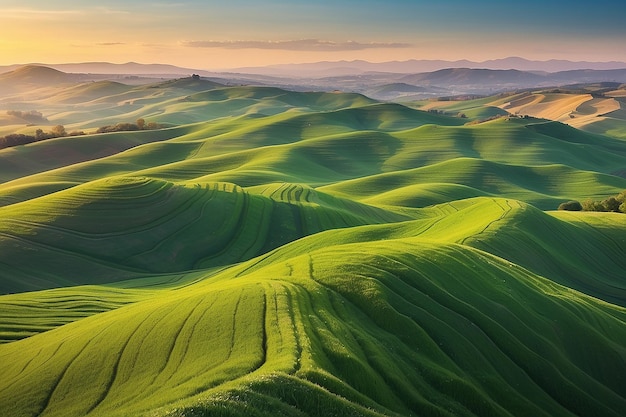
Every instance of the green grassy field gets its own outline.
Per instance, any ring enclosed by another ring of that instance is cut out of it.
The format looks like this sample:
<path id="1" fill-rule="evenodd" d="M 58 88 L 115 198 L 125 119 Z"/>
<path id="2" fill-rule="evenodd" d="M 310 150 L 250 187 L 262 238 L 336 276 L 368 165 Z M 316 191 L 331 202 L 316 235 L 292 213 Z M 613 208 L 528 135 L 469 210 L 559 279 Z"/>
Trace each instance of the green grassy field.
<path id="1" fill-rule="evenodd" d="M 426 112 L 353 94 L 299 93 L 264 87 L 227 87 L 188 80 L 132 88 L 110 82 L 78 86 L 45 98 L 50 120 L 61 120 L 83 129 L 140 118 L 173 125 L 156 131 L 122 132 L 52 139 L 0 151 L 0 414 L 10 416 L 469 416 L 622 416 L 626 406 L 626 220 L 624 214 L 555 211 L 561 201 L 605 198 L 626 189 L 626 179 L 614 174 L 626 170 L 626 143 L 617 135 L 587 132 L 544 119 L 507 117 L 476 124 L 466 122 L 500 113 L 485 100 L 454 104 L 450 111 L 466 113 L 466 118 Z M 66 104 L 85 103 L 82 110 L 67 111 Z"/>

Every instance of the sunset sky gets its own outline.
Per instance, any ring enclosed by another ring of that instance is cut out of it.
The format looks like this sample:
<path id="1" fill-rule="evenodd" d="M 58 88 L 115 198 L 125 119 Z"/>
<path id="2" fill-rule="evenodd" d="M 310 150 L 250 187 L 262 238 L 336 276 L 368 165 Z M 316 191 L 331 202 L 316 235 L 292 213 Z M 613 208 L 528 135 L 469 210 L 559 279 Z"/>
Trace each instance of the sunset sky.
<path id="1" fill-rule="evenodd" d="M 539 60 L 560 59 L 598 61 L 626 61 L 626 2 L 604 1 L 505 1 L 338 0 L 297 1 L 209 0 L 162 1 L 158 0 L 122 0 L 90 2 L 79 0 L 0 0 L 0 64 L 86 62 L 90 61 L 164 63 L 200 69 L 221 69 L 272 64 L 363 59 L 374 62 L 415 59 L 467 59 L 478 61 L 515 56 Z"/>

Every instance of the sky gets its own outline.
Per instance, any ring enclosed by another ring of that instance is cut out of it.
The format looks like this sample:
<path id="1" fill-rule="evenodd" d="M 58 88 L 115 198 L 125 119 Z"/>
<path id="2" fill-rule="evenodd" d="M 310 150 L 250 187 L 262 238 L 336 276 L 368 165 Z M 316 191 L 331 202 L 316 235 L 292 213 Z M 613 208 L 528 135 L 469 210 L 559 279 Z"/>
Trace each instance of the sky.
<path id="1" fill-rule="evenodd" d="M 611 0 L 580 1 L 542 0 L 509 1 L 411 0 L 325 0 L 308 1 L 292 0 L 177 0 L 114 0 L 106 1 L 70 0 L 0 0 L 0 65 L 33 63 L 130 62 L 171 64 L 194 69 L 217 70 L 277 64 L 363 59 L 372 62 L 418 59 L 468 60 L 479 61 L 516 56 L 537 60 L 564 59 L 575 61 L 626 61 L 626 2 Z"/>

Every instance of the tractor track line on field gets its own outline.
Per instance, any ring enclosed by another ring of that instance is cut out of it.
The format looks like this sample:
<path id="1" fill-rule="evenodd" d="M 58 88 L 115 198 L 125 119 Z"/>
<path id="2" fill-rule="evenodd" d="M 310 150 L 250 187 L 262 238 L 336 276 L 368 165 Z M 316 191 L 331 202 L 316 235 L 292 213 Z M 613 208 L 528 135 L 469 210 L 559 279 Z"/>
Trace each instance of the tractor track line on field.
<path id="1" fill-rule="evenodd" d="M 202 259 L 202 262 L 218 258 L 229 252 L 229 251 L 235 244 L 238 238 L 241 234 L 245 224 L 250 203 L 249 199 L 250 197 L 248 193 L 240 189 L 239 188 L 236 194 L 237 202 L 241 196 L 243 201 L 239 210 L 236 214 L 238 218 L 232 223 L 234 227 L 228 228 L 228 236 L 224 247 L 209 256 Z M 234 209 L 237 210 L 236 202 Z M 225 225 L 230 225 L 230 222 Z"/>
<path id="2" fill-rule="evenodd" d="M 181 358 L 178 366 L 184 362 L 184 358 L 186 357 L 189 350 L 190 341 L 196 331 L 196 327 L 203 321 L 205 317 L 210 311 L 216 301 L 216 297 L 211 301 L 210 305 L 205 308 L 200 318 L 193 323 L 187 343 L 184 344 L 183 352 L 181 354 Z M 174 375 L 175 374 L 171 374 L 165 382 L 169 382 Z"/>
<path id="3" fill-rule="evenodd" d="M 268 301 L 267 286 L 261 283 L 258 285 L 262 288 L 263 296 L 263 302 L 261 318 L 262 338 L 261 344 L 262 352 L 262 357 L 258 365 L 248 372 L 251 373 L 259 369 L 267 362 L 268 350 L 268 339 L 267 324 L 268 318 L 267 305 Z"/>
<path id="4" fill-rule="evenodd" d="M 43 348 L 40 348 L 37 353 L 37 354 L 33 356 L 26 362 L 22 368 L 18 373 L 18 375 L 23 375 L 23 373 L 26 369 L 32 362 L 34 359 L 38 357 L 41 352 Z M 56 354 L 63 344 L 65 342 L 62 342 L 53 353 L 49 358 L 40 365 L 41 366 L 44 364 L 52 357 Z M 17 383 L 21 379 L 17 378 L 12 381 L 6 386 L 5 385 L 5 389 L 7 389 Z"/>
<path id="5" fill-rule="evenodd" d="M 480 331 L 494 348 L 532 382 L 536 388 L 562 406 L 567 410 L 567 404 L 563 404 L 546 384 L 545 375 L 541 374 L 536 370 L 531 369 L 520 357 L 526 355 L 538 356 L 538 353 L 525 344 L 513 333 L 493 318 L 485 314 L 469 303 L 451 295 L 442 288 L 438 288 L 437 293 L 429 291 L 428 296 L 442 307 L 458 317 L 462 317 L 475 324 Z M 553 344 L 543 336 L 534 331 L 535 336 L 549 345 Z M 515 354 L 511 347 L 514 343 L 523 352 Z M 401 262 L 409 270 L 419 274 L 414 268 Z M 441 351 L 458 366 L 460 365 L 443 350 Z M 550 371 L 562 376 L 554 365 Z M 476 349 L 480 350 L 480 346 L 470 342 Z M 474 292 L 476 296 L 486 299 L 485 297 Z M 508 341 L 509 346 L 504 345 L 503 341 Z M 503 333 L 507 337 L 503 337 L 497 333 Z M 502 375 L 503 379 L 508 383 L 507 378 Z M 502 373 L 496 370 L 498 374 Z M 402 281 L 406 281 L 399 277 Z"/>
<path id="6" fill-rule="evenodd" d="M 154 312 L 147 315 L 140 322 L 126 339 L 123 344 L 119 352 L 116 356 L 117 358 L 113 367 L 112 373 L 106 386 L 100 397 L 96 401 L 89 409 L 86 414 L 90 413 L 102 403 L 106 398 L 108 396 L 117 376 L 121 359 L 130 341 L 137 330 Z"/>
<path id="7" fill-rule="evenodd" d="M 40 410 L 35 416 L 38 417 L 42 415 L 48 407 L 53 396 L 71 366 L 86 349 L 90 345 L 106 330 L 112 325 L 110 324 L 103 328 L 95 335 L 91 338 L 89 340 L 67 364 L 59 375 L 54 382 L 48 394 L 44 400 L 43 405 Z"/>
<path id="8" fill-rule="evenodd" d="M 131 364 L 130 367 L 132 369 L 137 361 L 138 358 L 143 350 L 143 347 L 147 340 L 150 339 L 149 335 L 154 331 L 160 327 L 160 322 L 172 312 L 170 311 L 169 313 L 163 314 L 160 308 L 156 308 L 151 312 L 149 313 L 144 320 L 145 323 L 153 316 L 158 313 L 162 316 L 158 319 L 156 321 L 152 327 L 146 334 L 142 339 L 138 346 L 135 350 L 135 352 L 130 361 Z M 142 392 L 125 399 L 125 401 L 130 402 L 134 400 L 139 396 L 146 393 Z M 143 323 L 141 323 L 129 337 L 130 339 L 136 336 L 137 332 Z M 129 380 L 127 379 L 121 382 L 122 384 Z"/>
<path id="9" fill-rule="evenodd" d="M 467 240 L 471 238 L 475 238 L 479 236 L 485 232 L 489 227 L 498 222 L 504 219 L 513 209 L 510 204 L 508 199 L 506 202 L 508 209 L 503 207 L 499 204 L 497 200 L 493 199 L 491 200 L 502 209 L 502 213 L 500 217 L 490 222 L 480 231 L 464 238 L 459 242 L 463 246 Z"/>
<path id="10" fill-rule="evenodd" d="M 262 227 L 258 226 L 256 228 L 256 234 L 255 239 L 249 239 L 249 243 L 244 251 L 242 251 L 242 255 L 243 260 L 248 259 L 253 257 L 257 254 L 251 251 L 255 246 L 261 239 L 260 233 L 262 233 Z M 266 211 L 268 210 L 268 204 L 262 200 L 261 214 L 260 215 L 261 219 L 264 219 Z M 269 213 L 268 218 L 264 220 L 269 223 L 269 218 L 271 218 L 271 213 Z M 267 235 L 267 230 L 264 237 L 264 239 Z"/>
<path id="11" fill-rule="evenodd" d="M 604 241 L 609 242 L 616 248 L 616 254 L 623 253 L 622 245 L 613 238 L 604 232 L 602 230 L 600 227 L 594 227 L 586 221 L 584 219 L 580 219 L 581 223 L 584 224 L 585 228 L 591 231 L 596 232 L 602 236 Z M 608 283 L 605 284 L 616 289 L 624 290 L 624 287 L 618 287 Z"/>
<path id="12" fill-rule="evenodd" d="M 134 254 L 132 257 L 126 260 L 137 257 L 144 257 L 155 252 L 158 252 L 160 248 L 170 243 L 176 235 L 178 235 L 200 222 L 204 218 L 204 214 L 206 207 L 212 199 L 211 197 L 204 199 L 198 214 L 185 225 L 174 230 L 166 236 L 162 236 L 157 243 L 150 248 L 142 252 Z M 196 205 L 196 201 L 200 200 L 206 192 L 202 195 L 198 195 L 196 198 L 190 199 L 184 203 L 178 206 L 178 215 L 188 212 L 192 207 Z M 143 231 L 155 229 L 155 227 L 150 227 Z M 161 225 L 162 222 L 158 224 L 156 225 Z"/>
<path id="13" fill-rule="evenodd" d="M 65 255 L 74 256 L 89 262 L 90 263 L 106 267 L 117 270 L 121 272 L 129 272 L 136 273 L 140 271 L 130 266 L 111 262 L 109 260 L 101 258 L 94 258 L 91 254 L 65 249 L 34 241 L 21 237 L 0 232 L 0 236 L 3 236 L 11 240 L 15 240 L 24 244 L 38 248 Z"/>
<path id="14" fill-rule="evenodd" d="M 296 320 L 295 313 L 293 309 L 294 305 L 293 300 L 294 295 L 290 289 L 284 286 L 285 290 L 285 295 L 287 306 L 286 306 L 288 314 L 291 320 L 292 330 L 293 336 L 296 346 L 296 350 L 295 365 L 292 373 L 294 374 L 300 370 L 302 363 L 301 359 L 303 350 L 301 341 L 297 326 Z"/>
<path id="15" fill-rule="evenodd" d="M 312 254 L 308 254 L 308 275 L 311 280 L 316 281 L 314 275 L 314 270 L 313 259 L 311 255 Z"/>
<path id="16" fill-rule="evenodd" d="M 136 350 L 135 354 L 132 359 L 131 363 L 133 368 L 137 361 L 137 360 L 140 355 L 144 345 L 150 338 L 150 334 L 155 331 L 160 327 L 160 323 L 171 313 L 171 311 L 167 313 L 163 314 L 160 307 L 156 307 L 150 314 L 146 319 L 146 320 L 159 312 L 159 318 L 155 322 L 153 326 L 149 329 Z M 141 326 L 136 328 L 134 335 Z"/>
<path id="17" fill-rule="evenodd" d="M 83 232 L 63 227 L 55 226 L 48 224 L 42 224 L 26 220 L 14 219 L 10 219 L 14 223 L 36 227 L 41 227 L 77 237 L 81 237 L 92 240 L 97 240 L 102 238 L 115 237 L 121 237 L 133 233 L 146 232 L 175 218 L 178 214 L 180 205 L 193 204 L 195 200 L 199 199 L 202 195 L 187 196 L 185 202 L 179 204 L 171 210 L 160 216 L 158 220 L 128 229 L 122 231 L 101 233 L 95 232 Z M 176 183 L 167 183 L 162 186 L 156 191 L 149 194 L 142 195 L 137 198 L 142 198 L 142 206 L 148 205 L 143 200 L 148 196 L 152 195 L 163 189 L 167 193 Z M 123 202 L 123 198 L 117 198 L 116 200 Z M 144 185 L 140 185 L 133 188 L 139 188 Z M 168 200 L 174 197 L 170 195 Z M 165 204 L 162 200 L 160 203 Z"/>
<path id="18" fill-rule="evenodd" d="M 179 327 L 174 336 L 172 343 L 168 352 L 167 358 L 151 384 L 152 385 L 158 378 L 172 361 L 172 354 L 179 342 L 180 335 L 195 312 L 200 306 L 202 303 L 203 299 L 201 296 L 196 304 L 191 310 L 183 322 Z M 164 383 L 170 380 L 175 373 L 175 370 L 166 380 Z M 179 366 L 182 359 L 181 359 L 178 364 Z M 195 324 L 193 326 L 195 329 Z M 175 369 L 178 367 L 176 365 Z"/>
<path id="19" fill-rule="evenodd" d="M 206 193 L 206 190 L 202 193 L 198 192 L 193 196 L 188 198 L 173 208 L 171 212 L 165 216 L 170 217 L 166 220 L 161 219 L 157 222 L 153 222 L 146 224 L 144 229 L 138 231 L 142 233 L 157 229 L 159 226 L 163 226 L 171 220 L 175 219 L 183 213 L 187 213 Z M 202 217 L 205 207 L 212 198 L 206 198 L 202 203 L 199 215 L 194 219 L 182 227 L 176 228 L 166 236 L 161 236 L 157 243 L 150 248 L 142 252 L 133 255 L 126 260 L 140 256 L 144 256 L 158 250 L 161 247 L 167 243 L 172 237 L 188 228 L 195 223 Z"/>
<path id="20" fill-rule="evenodd" d="M 242 270 L 237 273 L 234 277 L 237 278 L 247 274 L 252 269 L 275 254 L 274 251 L 271 251 L 263 255 L 251 264 L 247 266 Z"/>
<path id="21" fill-rule="evenodd" d="M 273 312 L 275 316 L 276 320 L 276 330 L 278 334 L 279 340 L 281 347 L 284 342 L 284 338 L 282 332 L 281 326 L 280 326 L 278 302 L 278 295 L 276 287 L 279 284 L 275 283 L 270 283 L 270 285 L 269 285 L 273 292 L 274 307 L 274 311 Z"/>
<path id="22" fill-rule="evenodd" d="M 225 363 L 229 361 L 232 355 L 235 344 L 235 339 L 237 319 L 237 315 L 239 311 L 240 304 L 243 297 L 244 290 L 242 288 L 237 300 L 232 317 L 231 333 L 230 348 L 229 352 L 224 362 Z"/>
<path id="23" fill-rule="evenodd" d="M 362 333 L 354 330 L 347 319 L 352 319 L 350 315 L 343 315 L 336 306 L 341 302 L 341 311 L 347 311 L 345 303 L 347 302 L 350 307 L 356 307 L 349 300 L 345 300 L 342 294 L 334 292 L 335 297 L 329 297 L 329 305 L 333 312 L 335 317 L 342 318 L 342 321 L 346 328 L 351 340 L 357 345 L 360 351 L 356 356 L 360 358 L 365 358 L 364 362 L 384 383 L 387 389 L 394 394 L 396 394 L 394 380 L 388 376 L 383 367 L 376 361 L 371 358 L 367 353 L 369 349 L 365 340 L 366 336 L 373 337 L 369 332 L 365 331 Z M 411 408 L 409 403 L 407 403 L 397 395 L 393 395 L 394 400 L 401 403 L 407 410 Z M 351 349 L 351 354 L 355 351 Z"/>
<path id="24" fill-rule="evenodd" d="M 198 369 L 196 374 L 185 376 L 182 380 L 177 381 L 177 385 L 181 386 L 200 375 L 204 374 L 215 368 L 223 365 L 229 358 L 232 353 L 232 348 L 226 357 L 220 364 L 216 365 L 210 365 L 209 367 L 202 369 L 203 370 Z M 192 334 L 195 334 L 195 329 L 199 323 L 203 320 L 206 315 L 210 313 L 210 310 L 213 306 L 218 300 L 218 297 L 215 297 L 212 302 L 210 306 L 205 309 L 201 317 L 194 325 Z M 188 351 L 188 344 L 186 345 L 184 355 L 186 355 Z M 233 311 L 233 318 L 235 314 Z"/>

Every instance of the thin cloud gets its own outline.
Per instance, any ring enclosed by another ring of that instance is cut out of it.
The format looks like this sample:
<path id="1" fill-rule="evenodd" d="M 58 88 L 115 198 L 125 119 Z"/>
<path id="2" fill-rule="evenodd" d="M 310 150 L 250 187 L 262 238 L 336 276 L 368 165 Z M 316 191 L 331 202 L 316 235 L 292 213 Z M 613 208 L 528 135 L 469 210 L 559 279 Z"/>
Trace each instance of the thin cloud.
<path id="1" fill-rule="evenodd" d="M 113 46 L 124 45 L 127 43 L 119 42 L 100 42 L 102 43 L 98 43 L 95 45 L 102 46 Z"/>
<path id="2" fill-rule="evenodd" d="M 153 8 L 155 7 L 169 9 L 174 9 L 182 7 L 193 7 L 193 6 L 187 3 L 182 2 L 172 3 L 174 2 L 158 3 L 154 3 L 154 2 L 149 5 L 149 7 Z"/>
<path id="3" fill-rule="evenodd" d="M 82 12 L 75 10 L 42 10 L 22 8 L 16 8 L 12 9 L 8 9 L 2 10 L 2 18 L 17 19 L 54 19 L 63 17 L 83 15 Z"/>
<path id="4" fill-rule="evenodd" d="M 403 48 L 410 47 L 410 44 L 402 43 L 393 43 L 371 42 L 366 43 L 353 41 L 338 42 L 315 39 L 304 39 L 300 40 L 266 41 L 247 41 L 243 40 L 233 41 L 189 41 L 181 42 L 182 46 L 197 48 L 215 48 L 238 49 L 254 49 L 277 50 L 302 51 L 352 51 L 381 48 Z"/>
<path id="5" fill-rule="evenodd" d="M 99 14 L 114 15 L 122 15 L 127 16 L 133 14 L 129 11 L 125 10 L 112 9 L 105 7 L 100 6 L 95 8 L 94 7 L 94 12 Z"/>
<path id="6" fill-rule="evenodd" d="M 127 16 L 132 14 L 128 11 L 112 9 L 98 6 L 98 7 L 91 8 L 80 10 L 58 10 L 22 8 L 14 8 L 1 10 L 0 19 L 23 20 L 56 20 L 72 18 L 85 18 L 92 15 L 99 16 L 104 15 Z"/>

